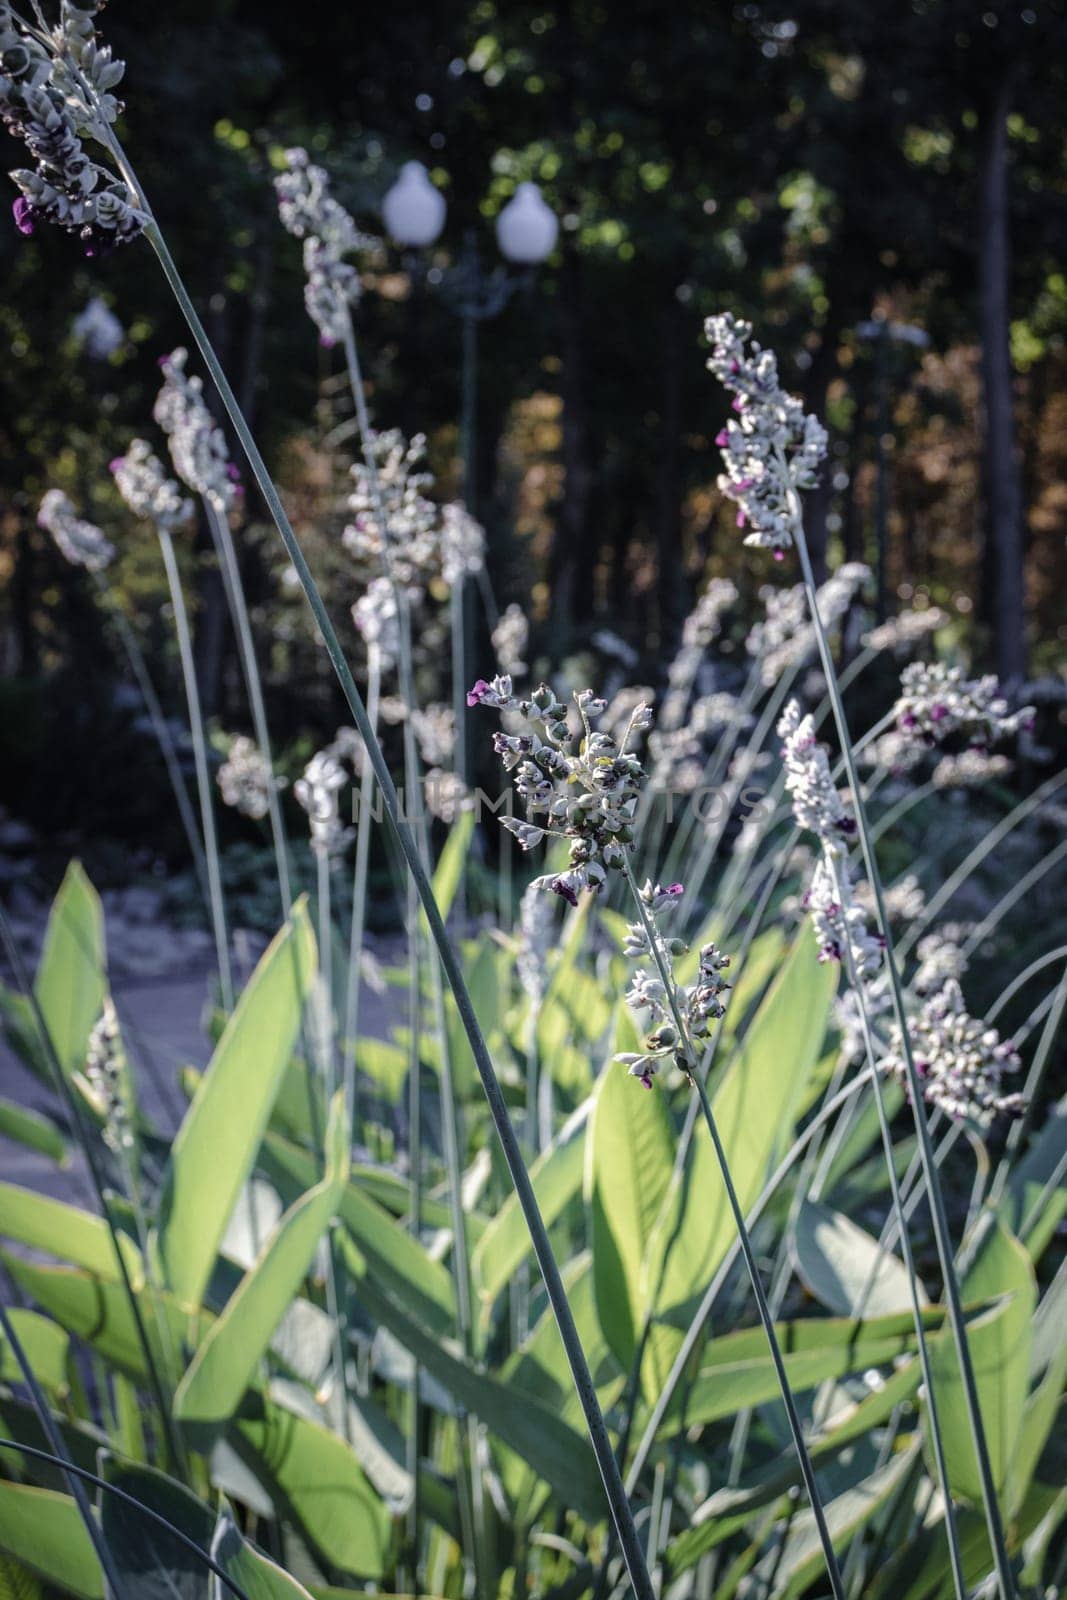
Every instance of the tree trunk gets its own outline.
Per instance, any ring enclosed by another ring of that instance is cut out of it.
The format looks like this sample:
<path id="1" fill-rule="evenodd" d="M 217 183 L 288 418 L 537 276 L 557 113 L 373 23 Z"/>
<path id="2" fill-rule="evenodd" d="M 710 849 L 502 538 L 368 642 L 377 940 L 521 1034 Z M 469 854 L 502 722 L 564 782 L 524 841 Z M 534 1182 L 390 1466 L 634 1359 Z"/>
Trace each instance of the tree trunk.
<path id="1" fill-rule="evenodd" d="M 577 611 L 592 612 L 592 576 L 589 546 L 589 507 L 592 477 L 588 456 L 588 416 L 582 367 L 582 327 L 580 293 L 580 264 L 574 251 L 565 246 L 559 293 L 562 328 L 562 452 L 564 471 L 564 490 L 557 523 L 551 563 L 551 604 L 556 647 L 562 653 Z M 584 605 L 577 603 L 582 580 L 589 586 Z"/>
<path id="2" fill-rule="evenodd" d="M 1026 675 L 1022 502 L 1016 446 L 1010 347 L 1007 120 L 1015 78 L 1010 71 L 984 113 L 981 129 L 979 243 L 979 295 L 984 413 L 984 448 L 987 495 L 986 519 L 987 567 L 992 579 L 992 617 L 997 671 L 1005 683 L 1019 683 Z"/>
<path id="3" fill-rule="evenodd" d="M 661 654 L 671 650 L 680 624 L 685 597 L 685 586 L 682 578 L 681 517 L 682 339 L 684 319 L 681 306 L 672 292 L 665 320 L 663 348 L 663 394 L 657 516 L 657 563 L 659 642 Z"/>

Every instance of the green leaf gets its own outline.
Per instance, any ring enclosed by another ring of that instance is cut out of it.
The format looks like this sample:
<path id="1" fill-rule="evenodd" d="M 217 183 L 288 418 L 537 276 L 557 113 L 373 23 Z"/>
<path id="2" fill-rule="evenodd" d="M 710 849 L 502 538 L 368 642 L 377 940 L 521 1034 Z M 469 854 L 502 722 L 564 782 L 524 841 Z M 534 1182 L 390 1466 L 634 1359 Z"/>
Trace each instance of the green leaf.
<path id="1" fill-rule="evenodd" d="M 532 1253 L 532 1243 L 517 1196 L 511 1192 L 486 1228 L 471 1256 L 472 1275 L 482 1301 L 483 1314 L 487 1319 L 496 1298 L 512 1278 L 519 1267 Z M 530 1167 L 530 1177 L 546 1227 L 551 1227 L 582 1186 L 587 1124 L 592 1102 L 587 1100 L 567 1121 L 552 1142 Z"/>
<path id="2" fill-rule="evenodd" d="M 1050 1190 L 1048 1185 L 1067 1153 L 1067 1096 L 1048 1109 L 1040 1129 L 1026 1153 L 1014 1166 L 998 1211 L 1004 1225 L 1026 1245 L 1032 1260 L 1037 1261 L 1053 1237 L 1067 1210 L 1067 1177 L 1061 1174 L 1058 1184 Z"/>
<path id="3" fill-rule="evenodd" d="M 109 1281 L 121 1281 L 121 1268 L 110 1229 L 101 1217 L 30 1190 L 0 1182 L 0 1234 L 25 1246 L 51 1254 Z M 143 1262 L 137 1247 L 126 1235 L 119 1233 L 119 1246 L 133 1286 L 138 1287 L 144 1280 Z"/>
<path id="4" fill-rule="evenodd" d="M 229 1438 L 279 1505 L 297 1522 L 320 1560 L 347 1573 L 375 1581 L 382 1578 L 390 1545 L 391 1521 L 388 1511 L 371 1486 L 347 1442 L 332 1431 L 267 1398 L 257 1396 L 256 1415 L 238 1418 Z"/>
<path id="5" fill-rule="evenodd" d="M 960 1286 L 965 1304 L 1005 1297 L 999 1304 L 975 1320 L 968 1328 L 968 1339 L 993 1476 L 998 1495 L 1005 1493 L 1028 1397 L 1033 1315 L 1037 1298 L 1033 1268 L 1024 1246 L 996 1219 L 987 1214 L 985 1236 L 977 1257 Z M 930 1360 L 946 1463 L 952 1488 L 962 1498 L 981 1505 L 981 1483 L 972 1439 L 962 1379 L 951 1334 L 947 1330 L 930 1342 Z"/>
<path id="6" fill-rule="evenodd" d="M 51 1398 L 61 1401 L 68 1397 L 70 1391 L 69 1372 L 70 1344 L 68 1333 L 56 1323 L 32 1311 L 14 1307 L 8 1313 L 16 1337 L 38 1381 Z M 24 1380 L 19 1362 L 0 1329 L 0 1380 L 20 1385 Z"/>
<path id="7" fill-rule="evenodd" d="M 0 1251 L 6 1269 L 25 1291 L 67 1331 L 92 1345 L 105 1360 L 130 1377 L 144 1383 L 149 1375 L 129 1298 L 123 1286 L 70 1268 L 45 1267 Z M 142 1286 L 137 1295 L 147 1337 L 158 1368 L 166 1370 L 168 1352 L 180 1348 L 184 1338 L 196 1343 L 197 1331 L 173 1297 Z M 164 1339 L 161 1328 L 163 1318 L 170 1327 Z M 205 1326 L 208 1319 L 202 1314 L 201 1323 Z"/>
<path id="8" fill-rule="evenodd" d="M 104 1600 L 104 1578 L 92 1541 L 73 1498 L 52 1490 L 0 1481 L 0 1549 L 37 1573 L 49 1583 L 84 1600 Z"/>
<path id="9" fill-rule="evenodd" d="M 1013 1514 L 1018 1510 L 1031 1486 L 1040 1458 L 1057 1419 L 1064 1396 L 1064 1386 L 1067 1379 L 1067 1340 L 1062 1340 L 1041 1382 L 1027 1400 L 1017 1438 L 1010 1476 L 1009 1510 Z"/>
<path id="10" fill-rule="evenodd" d="M 775 1325 L 791 1389 L 799 1393 L 829 1379 L 887 1364 L 914 1353 L 917 1342 L 912 1316 L 902 1313 L 865 1320 L 810 1318 Z M 704 1348 L 698 1373 L 687 1392 L 677 1393 L 661 1425 L 664 1436 L 677 1432 L 680 1427 L 711 1422 L 777 1398 L 780 1392 L 763 1329 L 757 1326 L 711 1340 Z M 924 1313 L 924 1325 L 940 1329 L 943 1314 L 938 1307 Z"/>
<path id="11" fill-rule="evenodd" d="M 194 1311 L 201 1303 L 230 1214 L 255 1161 L 279 1086 L 290 1058 L 315 970 L 315 942 L 303 900 L 294 907 L 292 921 L 277 935 L 261 959 L 225 1029 L 172 1146 L 162 1195 L 158 1247 L 166 1281 L 181 1303 Z"/>
<path id="12" fill-rule="evenodd" d="M 443 921 L 447 919 L 456 895 L 469 851 L 475 820 L 473 811 L 465 811 L 460 814 L 451 826 L 448 837 L 440 855 L 432 880 L 433 893 Z M 420 911 L 420 924 L 424 937 L 429 938 L 429 926 L 424 912 Z"/>
<path id="13" fill-rule="evenodd" d="M 430 1333 L 386 1294 L 343 1234 L 341 1241 L 356 1298 L 374 1318 L 392 1331 L 417 1362 L 448 1391 L 461 1406 L 477 1415 L 500 1439 L 583 1515 L 600 1520 L 604 1511 L 603 1490 L 589 1443 L 553 1411 L 541 1405 L 531 1395 L 518 1393 L 506 1384 L 474 1370 L 448 1343 Z"/>
<path id="14" fill-rule="evenodd" d="M 327 1168 L 325 1178 L 283 1215 L 257 1262 L 248 1271 L 196 1353 L 174 1396 L 174 1415 L 185 1423 L 220 1424 L 233 1414 L 288 1307 L 308 1271 L 321 1238 L 336 1211 L 348 1176 L 349 1131 L 340 1093 L 332 1103 L 326 1135 Z"/>
<path id="15" fill-rule="evenodd" d="M 211 1545 L 211 1554 L 220 1567 L 241 1586 L 249 1600 L 312 1600 L 307 1590 L 278 1566 L 243 1539 L 228 1508 L 223 1506 Z M 215 1574 L 211 1574 L 211 1600 L 231 1600 L 232 1593 Z"/>
<path id="16" fill-rule="evenodd" d="M 743 1214 L 751 1208 L 792 1134 L 805 1087 L 819 1055 L 837 977 L 834 963 L 820 963 L 811 930 L 801 929 L 779 975 L 763 999 L 714 1096 L 713 1111 Z M 658 1312 L 665 1314 L 701 1295 L 735 1239 L 735 1227 L 715 1152 L 705 1129 L 698 1124 L 683 1174 L 676 1176 L 648 1249 L 648 1270 Z M 680 1344 L 680 1334 L 654 1324 L 646 1348 L 641 1378 L 646 1395 L 658 1394 Z"/>
<path id="17" fill-rule="evenodd" d="M 455 1331 L 455 1306 L 453 1282 L 447 1268 L 429 1254 L 419 1241 L 356 1184 L 348 1182 L 341 1196 L 337 1211 L 365 1260 L 365 1267 L 384 1288 L 434 1332 L 445 1334 Z M 270 1134 L 266 1147 L 266 1167 L 284 1183 L 296 1186 L 302 1193 L 318 1179 L 313 1159 L 306 1152 Z"/>
<path id="18" fill-rule="evenodd" d="M 856 1534 L 868 1523 L 903 1489 L 917 1462 L 918 1448 L 914 1446 L 901 1452 L 861 1482 L 830 1501 L 825 1507 L 826 1520 L 835 1551 L 842 1552 Z M 791 1600 L 825 1575 L 825 1559 L 814 1517 L 810 1509 L 803 1509 L 792 1519 L 782 1547 L 777 1547 L 753 1569 L 756 1579 L 767 1577 L 772 1581 L 775 1600 Z"/>
<path id="19" fill-rule="evenodd" d="M 106 988 L 106 961 L 102 907 L 98 896 L 79 862 L 71 862 L 51 910 L 34 987 L 42 1015 L 62 1069 L 68 1075 L 84 1066 L 89 1035 L 101 1014 Z"/>
<path id="20" fill-rule="evenodd" d="M 670 1183 L 674 1156 L 674 1134 L 663 1096 L 656 1090 L 646 1091 L 620 1063 L 609 1062 L 598 1082 L 594 1096 L 588 1143 L 585 1182 L 597 1306 L 603 1331 L 624 1370 L 630 1369 L 642 1328 L 646 1303 L 642 1275 L 645 1254 Z M 616 1052 L 639 1053 L 642 1043 L 629 1012 L 621 1009 L 614 1042 Z"/>
<path id="21" fill-rule="evenodd" d="M 0 1600 L 43 1600 L 43 1591 L 39 1577 L 21 1563 L 0 1552 Z"/>
<path id="22" fill-rule="evenodd" d="M 842 1214 L 809 1200 L 801 1206 L 792 1241 L 800 1277 L 817 1300 L 834 1314 L 846 1316 L 878 1316 L 911 1309 L 910 1277 L 902 1260 L 881 1247 L 877 1240 Z M 918 1299 L 921 1306 L 930 1303 L 920 1283 Z"/>
<path id="23" fill-rule="evenodd" d="M 52 1122 L 32 1110 L 19 1106 L 0 1096 L 0 1135 L 35 1151 L 62 1166 L 66 1166 L 70 1158 L 66 1140 Z"/>
<path id="24" fill-rule="evenodd" d="M 101 1525 L 109 1551 L 123 1580 L 123 1600 L 207 1600 L 209 1571 L 203 1558 L 193 1553 L 162 1526 L 111 1493 L 101 1492 Z M 185 1487 L 155 1468 L 125 1464 L 103 1451 L 99 1471 L 106 1481 L 169 1521 L 204 1551 L 209 1551 L 214 1523 L 213 1512 Z"/>

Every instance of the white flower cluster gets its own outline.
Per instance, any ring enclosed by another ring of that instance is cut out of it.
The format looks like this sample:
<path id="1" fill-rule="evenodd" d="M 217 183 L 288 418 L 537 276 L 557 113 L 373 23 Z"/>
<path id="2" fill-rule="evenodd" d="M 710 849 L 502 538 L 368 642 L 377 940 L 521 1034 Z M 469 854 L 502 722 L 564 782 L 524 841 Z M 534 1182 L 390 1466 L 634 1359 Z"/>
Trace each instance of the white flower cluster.
<path id="1" fill-rule="evenodd" d="M 23 234 L 32 234 L 40 221 L 52 222 L 80 235 L 90 256 L 136 237 L 147 219 L 135 206 L 127 184 L 86 155 L 82 137 L 102 138 L 121 107 L 111 92 L 125 73 L 123 62 L 112 60 L 110 50 L 97 46 L 92 19 L 99 5 L 75 6 L 64 0 L 60 25 L 53 36 L 57 55 L 51 55 L 5 4 L 0 4 L 0 118 L 10 134 L 23 141 L 35 165 L 33 169 L 18 169 L 10 173 L 22 196 L 13 203 L 16 225 Z M 64 53 L 76 66 L 87 93 L 64 58 Z"/>
<path id="2" fill-rule="evenodd" d="M 180 346 L 159 360 L 164 379 L 153 409 L 153 417 L 167 436 L 173 464 L 180 479 L 221 513 L 228 513 L 242 493 L 237 468 L 230 461 L 224 437 L 204 401 L 202 379 L 186 373 L 187 351 Z"/>
<path id="3" fill-rule="evenodd" d="M 388 577 L 379 576 L 371 579 L 365 591 L 351 608 L 352 619 L 368 647 L 375 646 L 380 654 L 382 670 L 388 670 L 398 659 L 400 644 L 398 610 L 394 585 Z"/>
<path id="4" fill-rule="evenodd" d="M 122 324 L 100 296 L 92 296 L 82 311 L 72 321 L 72 332 L 92 360 L 105 360 L 123 345 L 126 338 Z"/>
<path id="5" fill-rule="evenodd" d="M 621 868 L 634 837 L 633 827 L 640 791 L 646 780 L 641 761 L 626 749 L 630 736 L 651 726 L 651 709 L 643 704 L 635 708 L 621 742 L 603 729 L 593 730 L 591 719 L 599 719 L 607 705 L 588 689 L 574 692 L 582 730 L 576 746 L 567 719 L 567 709 L 544 683 L 526 701 L 514 695 L 510 677 L 503 675 L 489 682 L 478 680 L 466 697 L 469 707 L 481 704 L 518 714 L 523 732 L 495 734 L 494 748 L 507 771 L 515 771 L 515 787 L 531 815 L 544 814 L 543 826 L 508 817 L 500 820 L 528 851 L 550 834 L 571 839 L 568 869 L 533 880 L 536 887 L 551 890 L 575 906 L 582 889 L 600 890 L 610 868 Z"/>
<path id="6" fill-rule="evenodd" d="M 57 488 L 46 492 L 38 512 L 37 523 L 51 535 L 60 551 L 69 562 L 92 572 L 102 571 L 114 557 L 114 548 L 98 527 L 78 517 L 68 496 Z"/>
<path id="7" fill-rule="evenodd" d="M 991 753 L 972 747 L 957 753 L 943 755 L 935 767 L 931 779 L 936 788 L 949 790 L 978 787 L 993 779 L 1004 777 L 1012 771 L 1013 763 L 1004 755 Z"/>
<path id="8" fill-rule="evenodd" d="M 673 979 L 673 958 L 687 950 L 683 940 L 665 938 L 658 925 L 658 913 L 679 901 L 684 891 L 680 882 L 665 887 L 646 881 L 639 894 L 653 932 L 651 941 L 643 921 L 629 925 L 623 953 L 635 960 L 652 962 L 652 970 L 637 969 L 625 999 L 632 1008 L 650 1012 L 651 1024 L 639 1053 L 624 1052 L 613 1057 L 649 1090 L 663 1060 L 671 1057 L 688 1076 L 697 1055 L 696 1044 L 710 1037 L 713 1022 L 725 1014 L 723 995 L 731 986 L 722 975 L 731 963 L 712 942 L 701 949 L 697 979 L 691 986 L 677 986 Z M 660 965 L 671 976 L 674 1002 L 686 1036 L 681 1038 L 666 988 L 660 973 Z"/>
<path id="9" fill-rule="evenodd" d="M 522 988 L 535 1012 L 539 1009 L 544 999 L 548 981 L 547 956 L 555 941 L 554 903 L 531 884 L 525 889 L 520 905 L 516 970 Z"/>
<path id="10" fill-rule="evenodd" d="M 749 528 L 744 544 L 773 549 L 777 558 L 792 544 L 797 514 L 796 491 L 813 487 L 826 452 L 827 434 L 815 415 L 805 414 L 801 402 L 780 389 L 775 355 L 751 341 L 751 325 L 728 314 L 708 318 L 704 329 L 712 349 L 707 366 L 733 396 L 734 416 L 716 438 L 726 469 L 718 481 L 720 489 L 738 505 L 737 524 Z"/>
<path id="11" fill-rule="evenodd" d="M 256 821 L 268 814 L 273 777 L 270 764 L 255 742 L 247 736 L 239 735 L 232 739 L 226 759 L 219 768 L 217 779 L 224 803 Z"/>
<path id="12" fill-rule="evenodd" d="M 445 582 L 450 588 L 468 576 L 475 576 L 484 567 L 486 542 L 484 529 L 461 503 L 453 503 L 442 506 L 440 530 L 440 553 L 441 571 Z"/>
<path id="13" fill-rule="evenodd" d="M 812 717 L 802 714 L 795 699 L 787 705 L 776 730 L 783 741 L 784 778 L 798 826 L 817 835 L 823 852 L 815 867 L 805 899 L 818 940 L 820 960 L 846 961 L 861 983 L 875 978 L 881 967 L 884 939 L 868 930 L 865 913 L 854 895 L 847 848 L 857 829 L 854 819 L 847 813 L 833 781 L 826 750 L 816 739 Z"/>
<path id="14" fill-rule="evenodd" d="M 988 675 L 978 679 L 966 679 L 961 668 L 940 663 L 925 664 L 916 662 L 908 665 L 901 674 L 901 693 L 894 708 L 895 721 L 900 732 L 929 746 L 942 743 L 952 734 L 963 734 L 972 744 L 983 748 L 1032 725 L 1034 710 L 1029 706 L 1011 714 L 1007 702 L 1000 694 L 996 676 Z"/>
<path id="15" fill-rule="evenodd" d="M 103 1121 L 102 1136 L 109 1148 L 119 1155 L 131 1148 L 135 1142 L 127 1095 L 127 1064 L 117 1015 L 110 996 L 105 996 L 101 1015 L 90 1033 L 87 1048 L 85 1074 Z"/>
<path id="16" fill-rule="evenodd" d="M 746 640 L 746 651 L 759 660 L 760 676 L 765 687 L 772 687 L 785 671 L 801 664 L 815 648 L 816 636 L 811 623 L 805 587 L 801 584 L 783 589 L 766 584 L 759 593 L 765 608 L 765 617 L 753 625 Z M 816 595 L 820 618 L 829 632 L 848 611 L 854 599 L 870 578 L 870 569 L 861 563 L 844 563 L 818 590 Z"/>
<path id="17" fill-rule="evenodd" d="M 471 808 L 470 793 L 465 783 L 457 774 L 439 767 L 432 767 L 427 770 L 424 777 L 423 786 L 426 808 L 429 814 L 451 827 L 461 812 Z"/>
<path id="18" fill-rule="evenodd" d="M 684 720 L 690 696 L 702 662 L 709 647 L 721 633 L 723 617 L 738 600 L 738 589 L 730 579 L 712 578 L 683 624 L 681 644 L 668 670 L 668 692 L 664 699 L 659 725 L 668 730 L 680 727 Z"/>
<path id="19" fill-rule="evenodd" d="M 298 147 L 285 151 L 286 170 L 274 178 L 281 222 L 290 233 L 303 241 L 303 258 L 306 277 L 305 302 L 309 314 L 320 331 L 320 342 L 327 348 L 343 341 L 349 328 L 350 309 L 360 299 L 361 285 L 358 271 L 345 257 L 360 251 L 379 251 L 380 241 L 360 231 L 345 208 L 330 195 L 328 177 L 324 170 L 311 162 L 306 150 Z"/>
<path id="20" fill-rule="evenodd" d="M 890 650 L 897 654 L 904 654 L 922 640 L 935 632 L 948 621 L 947 613 L 935 605 L 922 609 L 909 609 L 871 629 L 862 636 L 862 642 L 866 647 L 878 650 Z"/>
<path id="21" fill-rule="evenodd" d="M 501 671 L 518 677 L 527 670 L 527 664 L 523 658 L 529 641 L 529 622 L 521 607 L 513 603 L 503 612 L 491 634 L 491 640 Z"/>
<path id="22" fill-rule="evenodd" d="M 967 962 L 962 947 L 957 938 L 952 937 L 952 930 L 943 928 L 924 936 L 919 940 L 916 951 L 919 964 L 912 981 L 912 987 L 919 995 L 927 995 L 942 987 L 947 980 L 959 980 L 967 969 Z"/>
<path id="23" fill-rule="evenodd" d="M 193 503 L 181 491 L 175 480 L 167 476 L 161 463 L 144 439 L 133 439 L 124 455 L 111 460 L 110 468 L 117 487 L 128 508 L 137 516 L 151 521 L 159 528 L 169 530 L 188 521 L 193 513 Z"/>
<path id="24" fill-rule="evenodd" d="M 1021 1095 L 1002 1093 L 1004 1076 L 1019 1071 L 1021 1061 L 1011 1041 L 1002 1041 L 997 1030 L 968 1015 L 959 983 L 950 977 L 937 992 L 931 995 L 909 1021 L 913 1056 L 925 1099 L 951 1117 L 986 1125 L 998 1115 L 1019 1115 L 1025 1106 Z M 899 1030 L 894 1027 L 885 1067 L 902 1081 L 907 1081 Z"/>
<path id="25" fill-rule="evenodd" d="M 309 816 L 312 850 L 332 861 L 341 855 L 351 838 L 351 831 L 340 822 L 339 796 L 349 780 L 335 753 L 326 749 L 313 756 L 293 788 L 295 798 Z"/>
<path id="26" fill-rule="evenodd" d="M 451 761 L 455 743 L 455 712 L 451 706 L 440 703 L 432 703 L 422 708 L 411 711 L 411 721 L 419 747 L 420 756 L 427 767 L 440 769 Z"/>
<path id="27" fill-rule="evenodd" d="M 426 496 L 434 477 L 425 469 L 426 443 L 424 435 L 414 435 L 409 442 L 398 429 L 372 433 L 369 445 L 375 464 L 385 526 L 381 526 L 367 463 L 358 463 L 351 468 L 355 486 L 347 504 L 354 517 L 341 536 L 345 547 L 351 554 L 379 568 L 404 585 L 423 585 L 438 565 L 437 506 Z"/>

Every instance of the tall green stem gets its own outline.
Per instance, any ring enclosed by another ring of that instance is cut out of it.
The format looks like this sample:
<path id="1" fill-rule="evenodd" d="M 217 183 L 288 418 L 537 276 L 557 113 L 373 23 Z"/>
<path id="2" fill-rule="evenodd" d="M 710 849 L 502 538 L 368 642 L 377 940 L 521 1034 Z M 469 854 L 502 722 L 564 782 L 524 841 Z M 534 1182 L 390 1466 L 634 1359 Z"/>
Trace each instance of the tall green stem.
<path id="1" fill-rule="evenodd" d="M 368 760 L 363 761 L 360 779 L 346 996 L 344 1029 L 342 1045 L 344 1100 L 354 1138 L 357 1133 L 357 1053 L 362 967 L 365 934 L 366 904 L 374 783 L 373 770 Z M 368 647 L 367 715 L 372 728 L 377 730 L 381 675 L 381 654 L 376 642 Z"/>
<path id="2" fill-rule="evenodd" d="M 169 531 L 161 526 L 157 529 L 171 597 L 194 750 L 194 757 L 205 849 L 212 920 L 223 1008 L 228 1015 L 233 1010 L 234 998 L 228 939 L 222 890 L 213 802 L 202 713 L 180 575 Z"/>

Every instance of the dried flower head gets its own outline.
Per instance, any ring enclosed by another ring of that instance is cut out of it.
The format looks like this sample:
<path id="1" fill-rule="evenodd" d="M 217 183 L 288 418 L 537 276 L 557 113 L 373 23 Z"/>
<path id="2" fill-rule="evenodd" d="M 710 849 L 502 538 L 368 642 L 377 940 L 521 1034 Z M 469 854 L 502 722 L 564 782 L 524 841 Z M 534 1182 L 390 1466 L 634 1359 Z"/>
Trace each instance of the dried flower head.
<path id="1" fill-rule="evenodd" d="M 424 586 L 439 565 L 438 508 L 425 493 L 433 484 L 433 476 L 425 469 L 426 441 L 420 434 L 408 441 L 398 429 L 372 433 L 367 443 L 376 468 L 377 485 L 381 500 L 381 517 L 370 470 L 364 461 L 353 466 L 354 491 L 347 502 L 354 519 L 343 531 L 342 541 L 351 554 L 404 585 Z"/>
<path id="2" fill-rule="evenodd" d="M 461 503 L 449 503 L 442 506 L 439 538 L 441 571 L 445 582 L 450 588 L 468 576 L 474 576 L 484 568 L 486 543 L 484 529 Z"/>
<path id="3" fill-rule="evenodd" d="M 814 487 L 827 444 L 826 430 L 814 415 L 806 415 L 799 400 L 785 393 L 779 385 L 776 356 L 751 340 L 751 325 L 728 314 L 709 318 L 704 328 L 712 350 L 707 365 L 733 397 L 734 416 L 716 438 L 726 471 L 719 479 L 719 488 L 738 504 L 737 526 L 748 529 L 745 544 L 773 549 L 777 556 L 792 545 L 798 512 L 797 491 Z"/>
<path id="4" fill-rule="evenodd" d="M 259 820 L 266 816 L 269 810 L 273 778 L 270 764 L 255 742 L 247 736 L 239 735 L 232 739 L 226 759 L 219 768 L 217 779 L 224 803 L 252 819 Z"/>
<path id="5" fill-rule="evenodd" d="M 183 496 L 176 480 L 167 476 L 161 463 L 145 440 L 134 438 L 124 455 L 111 460 L 110 469 L 123 500 L 134 514 L 152 522 L 159 528 L 169 530 L 189 520 L 193 514 L 193 504 L 188 497 Z"/>
<path id="6" fill-rule="evenodd" d="M 922 640 L 930 636 L 948 622 L 948 615 L 940 607 L 930 606 L 923 609 L 909 609 L 866 632 L 862 637 L 862 642 L 866 647 L 878 650 L 890 650 L 899 655 L 906 653 Z"/>
<path id="7" fill-rule="evenodd" d="M 309 817 L 312 850 L 332 861 L 342 854 L 350 839 L 352 830 L 345 828 L 340 820 L 339 795 L 348 783 L 348 778 L 335 755 L 329 751 L 321 751 L 313 757 L 294 786 L 293 794 Z"/>
<path id="8" fill-rule="evenodd" d="M 38 512 L 37 523 L 51 535 L 60 551 L 69 562 L 92 572 L 102 571 L 114 557 L 114 548 L 98 527 L 78 517 L 68 496 L 57 488 L 46 492 Z"/>
<path id="9" fill-rule="evenodd" d="M 502 614 L 492 632 L 491 639 L 501 671 L 517 677 L 527 671 L 527 665 L 523 657 L 528 645 L 529 627 L 528 619 L 520 606 L 511 603 Z"/>
<path id="10" fill-rule="evenodd" d="M 302 240 L 305 275 L 305 304 L 320 333 L 320 342 L 327 347 L 343 342 L 349 329 L 351 308 L 357 304 L 362 291 L 358 269 L 344 258 L 357 253 L 380 253 L 380 241 L 360 231 L 345 208 L 331 196 L 328 176 L 324 169 L 312 163 L 305 149 L 297 147 L 285 151 L 286 170 L 274 179 L 281 221 L 290 233 Z"/>
<path id="11" fill-rule="evenodd" d="M 895 723 L 901 733 L 928 746 L 941 745 L 950 735 L 961 734 L 973 745 L 983 748 L 1032 725 L 1034 713 L 1031 706 L 1010 714 L 1008 703 L 1000 694 L 997 680 L 992 674 L 979 679 L 966 679 L 961 668 L 939 663 L 928 664 L 915 662 L 908 665 L 901 674 L 901 692 L 894 708 Z"/>
<path id="12" fill-rule="evenodd" d="M 103 1120 L 102 1135 L 105 1142 L 115 1153 L 121 1154 L 133 1147 L 134 1137 L 129 1096 L 128 1067 L 117 1014 L 110 996 L 105 996 L 101 1015 L 92 1029 L 88 1041 L 85 1074 Z"/>
<path id="13" fill-rule="evenodd" d="M 229 512 L 242 494 L 237 468 L 231 463 L 223 434 L 204 401 L 202 379 L 186 373 L 187 351 L 180 346 L 159 361 L 164 380 L 153 409 L 153 417 L 167 436 L 173 464 L 180 479 L 221 513 Z"/>
<path id="14" fill-rule="evenodd" d="M 1002 1041 L 997 1030 L 968 1014 L 959 983 L 952 977 L 923 1003 L 917 1014 L 908 1021 L 913 1056 L 925 1099 L 953 1118 L 986 1125 L 999 1115 L 1019 1115 L 1025 1107 L 1021 1095 L 1002 1093 L 1004 1076 L 1019 1071 L 1021 1061 L 1011 1041 Z M 899 1029 L 894 1026 L 885 1068 L 906 1083 L 906 1072 Z"/>
<path id="15" fill-rule="evenodd" d="M 400 644 L 398 609 L 395 588 L 390 579 L 383 575 L 371 580 L 362 596 L 351 607 L 352 618 L 368 647 L 374 646 L 379 653 L 381 666 L 384 671 L 394 664 L 399 654 Z"/>
<path id="16" fill-rule="evenodd" d="M 510 677 L 504 675 L 489 682 L 480 679 L 467 694 L 468 706 L 486 705 L 518 714 L 520 733 L 497 732 L 493 746 L 507 771 L 515 771 L 515 786 L 530 815 L 545 818 L 536 825 L 506 816 L 500 820 L 528 851 L 550 834 L 571 840 L 568 870 L 534 880 L 536 887 L 549 889 L 575 906 L 582 889 L 599 890 L 611 868 L 621 868 L 634 839 L 633 824 L 640 791 L 646 780 L 642 764 L 626 747 L 632 734 L 651 725 L 651 711 L 646 705 L 636 707 L 621 741 L 592 725 L 607 708 L 589 689 L 574 694 L 580 720 L 580 734 L 571 734 L 566 707 L 544 683 L 526 700 L 513 695 Z"/>

